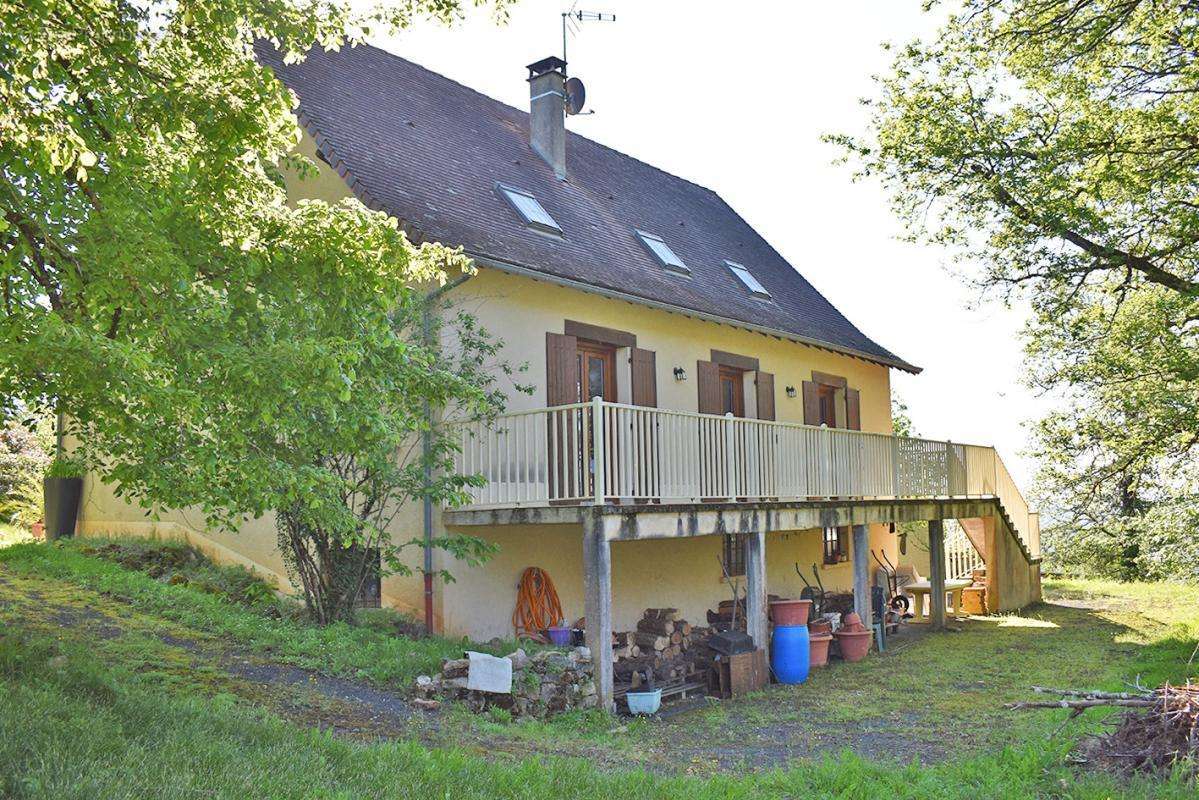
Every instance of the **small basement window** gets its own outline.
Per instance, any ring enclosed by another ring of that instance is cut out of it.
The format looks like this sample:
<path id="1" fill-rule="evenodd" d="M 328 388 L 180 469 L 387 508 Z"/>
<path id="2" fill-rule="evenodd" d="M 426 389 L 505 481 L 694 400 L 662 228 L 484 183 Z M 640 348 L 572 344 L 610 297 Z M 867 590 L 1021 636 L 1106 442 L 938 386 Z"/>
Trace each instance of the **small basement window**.
<path id="1" fill-rule="evenodd" d="M 740 264 L 726 260 L 725 263 L 733 273 L 750 292 L 756 296 L 764 298 L 770 298 L 771 296 L 767 290 L 754 276 L 747 268 Z"/>
<path id="2" fill-rule="evenodd" d="M 722 559 L 724 566 L 724 570 L 729 578 L 743 577 L 746 573 L 745 554 L 745 534 L 725 534 L 723 541 L 723 548 Z"/>
<path id="3" fill-rule="evenodd" d="M 685 275 L 690 275 L 691 271 L 681 260 L 661 237 L 637 229 L 636 234 L 645 246 L 664 268 Z"/>
<path id="4" fill-rule="evenodd" d="M 535 197 L 529 193 L 501 183 L 497 183 L 496 188 L 511 205 L 529 227 L 541 231 L 560 235 L 562 231 L 560 227 Z"/>
<path id="5" fill-rule="evenodd" d="M 824 565 L 831 565 L 847 561 L 849 552 L 848 539 L 849 527 L 825 527 L 823 531 L 824 553 Z"/>

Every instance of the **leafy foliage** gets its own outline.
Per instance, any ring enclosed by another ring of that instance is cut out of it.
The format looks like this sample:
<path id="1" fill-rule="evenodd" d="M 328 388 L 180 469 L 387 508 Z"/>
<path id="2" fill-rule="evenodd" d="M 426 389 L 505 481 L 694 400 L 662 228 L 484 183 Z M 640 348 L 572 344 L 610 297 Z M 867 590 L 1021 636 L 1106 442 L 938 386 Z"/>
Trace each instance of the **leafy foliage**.
<path id="1" fill-rule="evenodd" d="M 1107 560 L 1106 574 L 1128 577 L 1148 573 L 1150 554 L 1140 549 L 1153 527 L 1153 539 L 1191 537 L 1175 513 L 1156 513 L 1198 493 L 1194 447 L 1199 440 L 1199 202 L 1199 141 L 1194 124 L 1199 108 L 1199 8 L 1193 3 L 1049 0 L 967 0 L 933 39 L 899 48 L 891 73 L 880 78 L 870 140 L 834 137 L 860 165 L 860 175 L 877 177 L 888 188 L 912 235 L 950 246 L 982 291 L 1010 302 L 1029 301 L 1033 313 L 1027 334 L 1032 384 L 1061 402 L 1037 430 L 1046 516 L 1065 523 L 1061 536 L 1093 537 L 1090 560 Z"/>
<path id="2" fill-rule="evenodd" d="M 449 21 L 461 14 L 460 0 L 402 0 L 359 14 L 344 0 L 149 0 L 145 3 L 0 0 L 0 403 L 67 412 L 75 460 L 148 508 L 197 506 L 214 526 L 236 528 L 244 518 L 282 509 L 345 548 L 379 527 L 347 505 L 365 474 L 377 481 L 398 444 L 427 428 L 425 410 L 491 414 L 500 395 L 470 382 L 480 371 L 451 372 L 435 343 L 410 335 L 428 291 L 473 268 L 463 253 L 431 243 L 414 247 L 393 220 L 358 203 L 287 202 L 283 174 L 311 175 L 314 165 L 292 151 L 300 137 L 291 93 L 255 57 L 254 45 L 275 47 L 287 61 L 300 60 L 313 45 L 333 48 L 353 43 L 373 26 L 403 27 L 418 15 Z M 464 479 L 452 476 L 430 488 L 405 471 L 389 479 L 394 490 L 452 499 Z M 444 446 L 432 454 L 437 468 L 449 464 Z"/>
<path id="3" fill-rule="evenodd" d="M 27 527 L 39 521 L 42 515 L 42 478 L 51 462 L 52 434 L 49 420 L 36 418 L 24 423 L 15 419 L 6 419 L 0 431 L 0 519 Z"/>

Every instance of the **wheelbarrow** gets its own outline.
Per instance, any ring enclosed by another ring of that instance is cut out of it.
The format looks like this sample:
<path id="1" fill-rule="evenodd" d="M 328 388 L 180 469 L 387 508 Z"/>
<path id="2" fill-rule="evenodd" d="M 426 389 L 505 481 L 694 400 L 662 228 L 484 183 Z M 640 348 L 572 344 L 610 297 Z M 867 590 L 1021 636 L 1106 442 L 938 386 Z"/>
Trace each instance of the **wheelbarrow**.
<path id="1" fill-rule="evenodd" d="M 899 591 L 898 577 L 895 566 L 886 555 L 884 551 L 876 551 L 872 549 L 870 553 L 886 577 L 888 586 L 889 608 L 901 618 L 910 618 L 910 599 L 904 594 Z"/>
<path id="2" fill-rule="evenodd" d="M 805 587 L 800 594 L 800 599 L 812 600 L 813 605 L 811 618 L 818 620 L 825 609 L 826 592 L 819 575 L 819 571 L 816 564 L 812 563 L 812 572 L 815 582 L 815 586 L 807 580 L 802 571 L 797 561 L 794 566 L 797 574 Z"/>

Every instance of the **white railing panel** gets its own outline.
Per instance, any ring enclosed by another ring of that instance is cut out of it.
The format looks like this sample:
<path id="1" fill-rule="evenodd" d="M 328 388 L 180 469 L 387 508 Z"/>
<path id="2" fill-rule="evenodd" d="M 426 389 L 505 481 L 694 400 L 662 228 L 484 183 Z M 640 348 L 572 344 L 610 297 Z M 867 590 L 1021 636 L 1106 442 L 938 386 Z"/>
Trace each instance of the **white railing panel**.
<path id="1" fill-rule="evenodd" d="M 485 485 L 469 489 L 469 507 L 507 507 L 602 501 L 675 502 L 857 498 L 997 497 L 1032 556 L 1040 554 L 1039 522 L 993 448 L 840 429 L 642 407 L 597 401 L 508 414 L 490 423 L 461 424 L 455 470 L 484 478 Z"/>

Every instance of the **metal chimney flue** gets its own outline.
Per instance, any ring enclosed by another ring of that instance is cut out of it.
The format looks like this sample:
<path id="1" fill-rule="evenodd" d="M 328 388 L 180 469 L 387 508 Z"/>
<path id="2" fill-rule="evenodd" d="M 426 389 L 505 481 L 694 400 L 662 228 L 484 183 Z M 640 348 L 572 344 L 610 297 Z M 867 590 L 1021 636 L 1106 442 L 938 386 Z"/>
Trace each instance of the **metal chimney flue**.
<path id="1" fill-rule="evenodd" d="M 565 102 L 566 62 L 554 55 L 528 65 L 530 90 L 530 144 L 534 151 L 550 165 L 559 179 L 566 179 L 566 165 Z"/>

